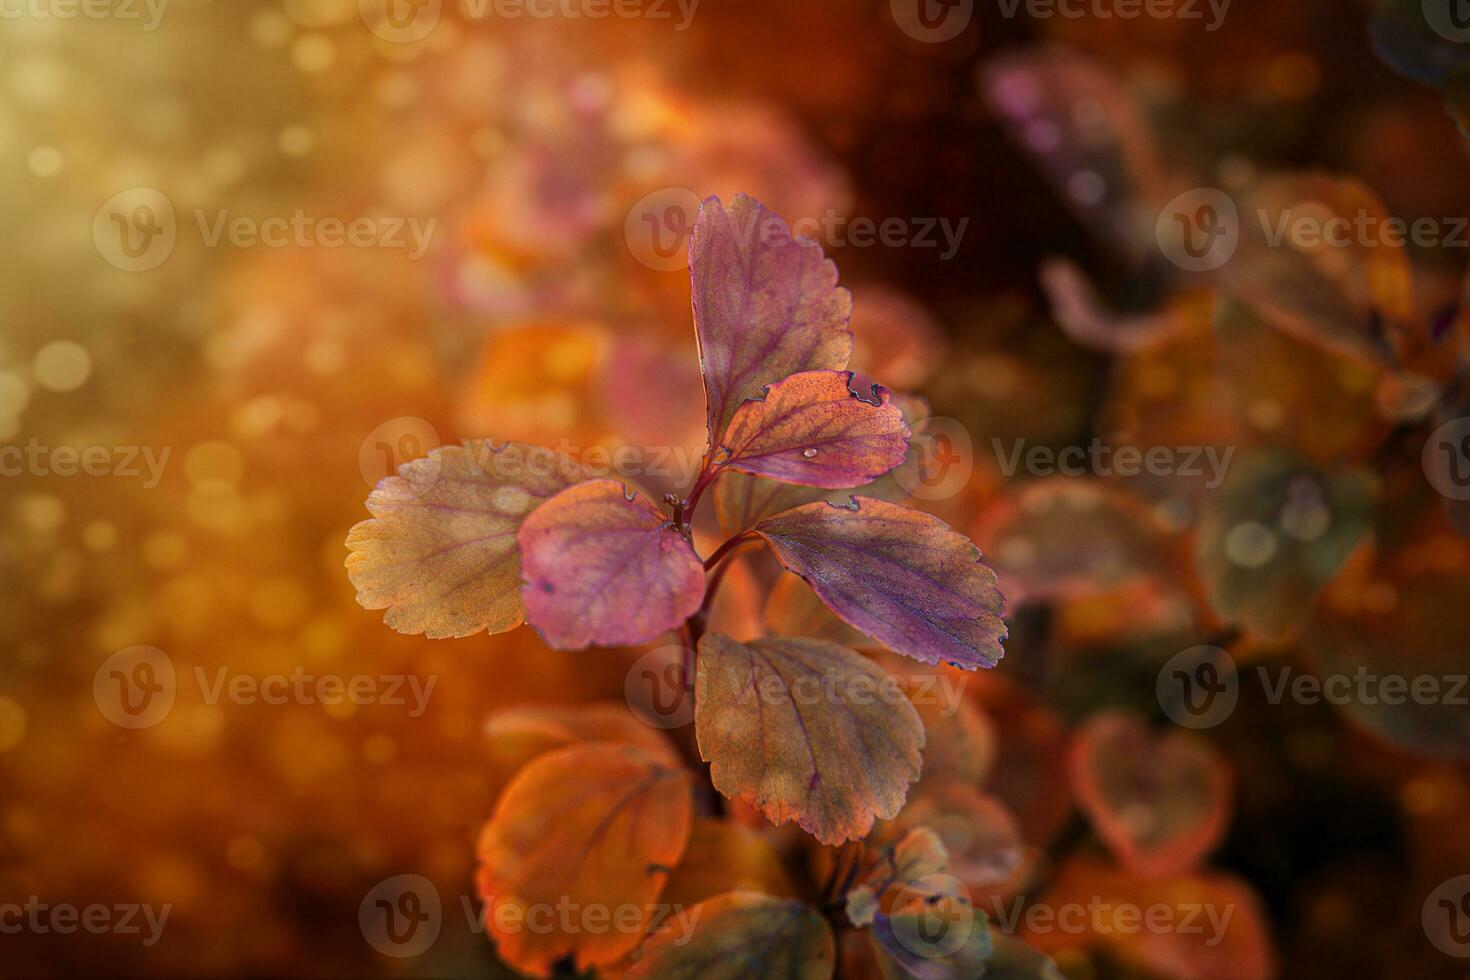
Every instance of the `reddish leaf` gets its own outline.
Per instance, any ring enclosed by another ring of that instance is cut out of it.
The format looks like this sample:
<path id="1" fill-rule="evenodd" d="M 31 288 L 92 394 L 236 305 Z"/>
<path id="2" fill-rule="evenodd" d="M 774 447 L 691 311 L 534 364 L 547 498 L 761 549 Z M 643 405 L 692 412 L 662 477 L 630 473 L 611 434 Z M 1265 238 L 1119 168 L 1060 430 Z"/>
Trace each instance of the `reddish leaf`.
<path id="1" fill-rule="evenodd" d="M 850 388 L 852 373 L 836 371 L 808 371 L 767 386 L 763 399 L 747 401 L 735 412 L 716 458 L 720 466 L 793 484 L 832 489 L 855 488 L 871 482 L 904 462 L 909 434 L 899 407 L 892 405 L 889 391 L 873 385 L 873 401 L 866 400 Z"/>
<path id="2" fill-rule="evenodd" d="M 846 508 L 822 502 L 806 505 L 762 521 L 753 529 L 767 540 L 783 565 L 806 580 L 823 602 L 845 622 L 895 651 L 928 664 L 945 662 L 964 669 L 994 666 L 1002 656 L 1006 629 L 1002 618 L 1004 603 L 993 572 L 981 562 L 979 548 L 939 519 L 901 506 L 864 497 L 853 497 Z"/>
<path id="3" fill-rule="evenodd" d="M 538 508 L 523 524 L 519 536 L 524 576 L 523 594 L 528 619 L 554 648 L 575 649 L 592 644 L 611 645 L 643 643 L 682 623 L 699 608 L 705 590 L 704 566 L 683 533 L 661 512 L 642 497 L 626 495 L 623 485 L 613 480 L 594 480 L 569 488 Z"/>
<path id="4" fill-rule="evenodd" d="M 717 198 L 706 199 L 696 222 L 690 249 L 693 309 L 705 382 L 710 445 L 716 445 L 738 407 L 746 400 L 760 397 L 764 387 L 798 372 L 819 369 L 840 370 L 847 366 L 853 342 L 848 327 L 852 306 L 849 292 L 837 286 L 837 269 L 815 242 L 793 239 L 785 222 L 754 199 L 738 194 L 727 210 Z"/>
<path id="5" fill-rule="evenodd" d="M 1064 866 L 1042 901 L 1053 911 L 1075 906 L 1099 910 L 1097 917 L 1089 916 L 1087 934 L 1058 928 L 1056 918 L 1038 920 L 1036 929 L 1024 929 L 1024 938 L 1044 950 L 1099 949 L 1123 965 L 1150 975 L 1185 980 L 1267 980 L 1278 975 L 1270 933 L 1259 899 L 1245 883 L 1224 874 L 1206 873 L 1160 879 L 1145 879 L 1089 859 L 1075 859 Z M 1139 910 L 1152 910 L 1166 925 L 1139 928 Z M 1031 925 L 1026 915 L 1003 925 L 1006 929 Z"/>
<path id="6" fill-rule="evenodd" d="M 1144 876 L 1157 877 L 1190 871 L 1218 844 L 1229 824 L 1233 778 L 1227 761 L 1205 740 L 1190 732 L 1174 731 L 1154 738 L 1139 717 L 1110 712 L 1094 716 L 1077 734 L 1069 758 L 1074 793 L 1101 836 L 1125 866 Z"/>
<path id="7" fill-rule="evenodd" d="M 509 631 L 526 619 L 521 597 L 521 559 L 516 534 L 526 516 L 541 503 L 586 477 L 582 470 L 567 457 L 546 449 L 514 443 L 498 448 L 486 440 L 458 446 L 445 446 L 400 467 L 398 475 L 383 479 L 368 497 L 367 506 L 375 518 L 355 525 L 348 536 L 346 565 L 360 604 L 369 609 L 386 609 L 385 623 L 400 632 L 439 638 Z"/>
<path id="8" fill-rule="evenodd" d="M 822 843 L 833 844 L 863 837 L 871 830 L 875 817 L 889 819 L 901 809 L 909 786 L 921 773 L 922 724 L 896 681 L 867 659 L 843 647 L 822 641 L 788 637 L 765 638 L 746 645 L 712 632 L 701 639 L 696 684 L 696 729 L 701 756 L 711 764 L 712 783 L 724 795 L 757 805 L 777 826 L 793 819 Z"/>
<path id="9" fill-rule="evenodd" d="M 725 472 L 713 488 L 719 524 L 728 536 L 748 530 L 761 520 L 803 505 L 823 500 L 845 504 L 851 495 L 846 492 L 796 485 L 734 471 Z M 922 428 L 929 415 L 929 405 L 921 398 L 899 394 L 892 399 L 910 430 L 910 439 L 904 460 L 898 466 L 871 483 L 859 488 L 864 496 L 897 502 L 909 498 L 909 488 L 919 485 L 923 478 L 924 455 L 932 451 Z"/>
<path id="10" fill-rule="evenodd" d="M 579 971 L 615 962 L 636 947 L 649 923 L 669 869 L 680 861 L 690 832 L 691 800 L 686 774 L 663 766 L 637 748 L 609 743 L 588 743 L 557 750 L 538 757 L 519 773 L 503 793 L 479 840 L 477 886 L 485 908 L 484 917 L 501 959 L 520 972 L 549 977 L 556 961 L 571 955 Z M 542 921 L 539 909 L 560 907 L 566 903 L 612 911 L 635 905 L 643 916 L 638 928 L 567 932 L 526 927 L 529 921 Z M 526 918 L 532 908 L 538 912 L 534 920 Z"/>
<path id="11" fill-rule="evenodd" d="M 780 978 L 784 980 L 827 980 L 833 975 L 835 959 L 834 937 L 825 919 L 814 909 L 800 900 L 775 898 L 751 892 L 732 891 L 700 904 L 688 912 L 696 923 L 692 938 L 669 931 L 650 940 L 641 951 L 639 959 L 626 975 L 627 980 L 740 980 L 755 977 Z"/>

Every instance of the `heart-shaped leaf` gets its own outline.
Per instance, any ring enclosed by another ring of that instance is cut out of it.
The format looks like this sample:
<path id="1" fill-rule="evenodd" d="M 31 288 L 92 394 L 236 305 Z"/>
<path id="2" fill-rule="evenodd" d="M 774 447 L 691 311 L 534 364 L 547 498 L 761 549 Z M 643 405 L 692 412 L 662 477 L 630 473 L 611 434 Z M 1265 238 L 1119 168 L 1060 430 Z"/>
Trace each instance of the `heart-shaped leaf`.
<path id="1" fill-rule="evenodd" d="M 1233 775 L 1228 763 L 1209 742 L 1190 732 L 1176 730 L 1155 738 L 1140 717 L 1107 711 L 1091 718 L 1076 735 L 1069 757 L 1072 784 L 1080 805 L 1123 865 L 1151 878 L 1190 871 L 1218 844 L 1229 824 Z"/>
<path id="2" fill-rule="evenodd" d="M 871 482 L 904 462 L 909 434 L 900 409 L 891 403 L 890 392 L 874 384 L 870 402 L 850 388 L 852 373 L 837 371 L 807 371 L 767 386 L 764 398 L 743 403 L 734 414 L 715 459 L 720 466 L 793 484 L 830 489 L 855 488 Z"/>
<path id="3" fill-rule="evenodd" d="M 373 519 L 357 524 L 348 535 L 346 567 L 360 604 L 369 609 L 386 609 L 385 623 L 399 632 L 441 638 L 508 631 L 524 622 L 517 530 L 533 508 L 586 477 L 580 467 L 566 456 L 543 448 L 514 443 L 499 447 L 486 440 L 434 449 L 427 457 L 402 464 L 397 475 L 382 480 L 366 500 Z"/>
<path id="4" fill-rule="evenodd" d="M 546 753 L 527 765 L 505 790 L 479 839 L 477 885 L 484 906 L 484 918 L 502 960 L 518 971 L 548 977 L 557 961 L 571 955 L 579 971 L 613 963 L 638 946 L 671 867 L 679 862 L 690 834 L 691 796 L 686 772 L 665 767 L 637 748 L 609 743 L 585 743 Z M 566 903 L 617 911 L 634 905 L 643 917 L 638 927 L 599 931 L 526 928 L 529 922 L 542 921 L 539 909 L 561 907 Z"/>
<path id="5" fill-rule="evenodd" d="M 688 912 L 696 924 L 691 938 L 669 932 L 654 937 L 641 949 L 639 959 L 626 975 L 627 980 L 741 980 L 758 977 L 786 980 L 830 980 L 835 966 L 834 937 L 826 921 L 815 909 L 800 900 L 775 898 L 751 892 L 729 891 L 696 906 Z"/>
<path id="6" fill-rule="evenodd" d="M 1002 656 L 1006 629 L 1002 617 L 1005 605 L 993 572 L 981 562 L 979 548 L 939 519 L 901 506 L 864 497 L 853 497 L 847 507 L 822 502 L 806 505 L 760 522 L 753 529 L 767 540 L 783 565 L 806 580 L 822 601 L 845 622 L 894 651 L 928 664 L 947 663 L 967 670 L 994 666 Z"/>
<path id="7" fill-rule="evenodd" d="M 852 308 L 851 293 L 837 286 L 837 269 L 814 241 L 794 239 L 784 221 L 744 194 L 735 196 L 728 209 L 716 197 L 705 200 L 696 221 L 690 248 L 692 300 L 707 400 L 707 422 L 710 445 L 715 447 L 740 404 L 759 397 L 765 387 L 800 371 L 845 369 L 854 343 L 848 328 Z"/>
<path id="8" fill-rule="evenodd" d="M 1199 873 L 1160 879 L 1144 878 L 1089 857 L 1069 860 L 1056 876 L 1043 901 L 1054 910 L 1073 906 L 1099 910 L 1084 933 L 1058 928 L 1056 919 L 1041 921 L 1031 930 L 1025 916 L 1017 920 L 1025 939 L 1045 951 L 1093 950 L 1118 963 L 1121 970 L 1181 980 L 1264 980 L 1281 976 L 1261 901 L 1247 884 L 1225 873 Z M 1139 929 L 1139 910 L 1150 910 L 1149 926 Z"/>
<path id="9" fill-rule="evenodd" d="M 676 627 L 698 610 L 704 595 L 705 577 L 703 565 L 682 531 L 644 497 L 626 494 L 622 484 L 613 480 L 592 480 L 567 489 L 538 508 L 522 525 L 519 535 L 524 581 L 522 592 L 528 621 L 540 631 L 550 645 L 559 649 L 578 649 L 591 644 L 610 645 L 642 643 Z"/>
<path id="10" fill-rule="evenodd" d="M 870 661 L 848 649 L 824 641 L 787 637 L 764 638 L 744 645 L 716 632 L 701 638 L 696 683 L 696 729 L 701 756 L 711 764 L 711 781 L 722 794 L 758 806 L 775 825 L 792 820 L 826 845 L 864 837 L 871 829 L 875 818 L 890 819 L 902 808 L 909 784 L 919 778 L 924 734 L 919 718 L 895 680 Z"/>

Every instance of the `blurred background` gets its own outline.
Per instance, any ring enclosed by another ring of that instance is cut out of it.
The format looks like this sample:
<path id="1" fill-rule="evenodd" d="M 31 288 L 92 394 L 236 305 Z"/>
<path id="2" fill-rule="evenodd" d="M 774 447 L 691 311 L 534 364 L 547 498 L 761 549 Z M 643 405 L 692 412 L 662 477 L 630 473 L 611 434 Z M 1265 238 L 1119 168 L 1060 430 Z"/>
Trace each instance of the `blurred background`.
<path id="1" fill-rule="evenodd" d="M 458 908 L 472 889 L 474 839 L 508 774 L 487 719 L 510 704 L 623 701 L 639 650 L 552 652 L 531 631 L 442 642 L 396 634 L 355 603 L 342 544 L 374 482 L 437 445 L 480 436 L 536 442 L 578 454 L 630 444 L 697 462 L 704 432 L 683 245 L 699 198 L 747 191 L 824 243 L 855 295 L 856 369 L 930 402 L 933 459 L 947 467 L 916 496 L 988 551 L 1012 606 L 1007 660 L 970 692 L 989 717 L 1002 761 L 991 779 L 1031 846 L 1085 878 L 1096 838 L 1053 854 L 1079 786 L 1063 769 L 1069 743 L 1103 707 L 1159 714 L 1154 678 L 1174 654 L 1209 642 L 1240 664 L 1239 706 L 1203 733 L 1233 775 L 1214 870 L 1254 897 L 1263 928 L 1238 955 L 1280 977 L 1466 977 L 1470 914 L 1448 940 L 1431 928 L 1431 892 L 1470 870 L 1470 707 L 1271 699 L 1253 664 L 1315 677 L 1369 670 L 1454 678 L 1470 667 L 1470 554 L 1430 436 L 1465 413 L 1462 295 L 1468 165 L 1443 43 L 1406 24 L 1417 6 L 1241 0 L 1191 16 L 1103 16 L 1117 7 L 891 0 L 646 0 L 620 15 L 578 0 L 542 6 L 370 0 L 16 0 L 0 8 L 0 210 L 7 246 L 0 272 L 0 903 L 170 909 L 159 930 L 21 928 L 0 934 L 0 975 L 509 976 Z M 1319 254 L 1243 241 L 1222 268 L 1188 269 L 1155 232 L 1181 193 L 1222 192 L 1245 215 L 1283 203 L 1435 221 L 1437 242 Z M 1247 976 L 1229 957 L 1177 956 L 1106 936 L 1039 937 L 1069 977 Z M 376 950 L 358 914 L 372 888 L 400 873 L 433 881 L 447 908 L 437 943 L 411 959 Z M 1051 473 L 1011 451 L 1090 446 L 1233 452 L 1220 482 L 1185 471 Z M 361 699 L 325 693 L 320 677 L 364 685 Z M 663 491 L 681 485 L 674 471 L 638 474 Z"/>

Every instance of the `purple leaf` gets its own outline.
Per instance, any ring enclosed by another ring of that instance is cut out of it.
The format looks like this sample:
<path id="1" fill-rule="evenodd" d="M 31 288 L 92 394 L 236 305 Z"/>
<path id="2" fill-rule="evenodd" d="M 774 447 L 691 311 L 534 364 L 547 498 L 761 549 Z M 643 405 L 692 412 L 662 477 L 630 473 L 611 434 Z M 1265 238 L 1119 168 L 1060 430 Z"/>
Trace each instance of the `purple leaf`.
<path id="1" fill-rule="evenodd" d="M 641 643 L 678 626 L 700 607 L 706 582 L 703 565 L 682 531 L 642 496 L 628 497 L 621 483 L 603 478 L 570 487 L 542 505 L 525 520 L 518 535 L 524 581 L 522 592 L 527 621 L 538 629 L 550 645 L 560 649 L 578 649 L 590 644 L 613 645 Z"/>
<path id="2" fill-rule="evenodd" d="M 845 622 L 897 652 L 928 664 L 947 663 L 966 670 L 994 666 L 1002 656 L 1004 598 L 998 590 L 994 572 L 980 562 L 980 551 L 972 542 L 935 517 L 894 504 L 865 497 L 853 497 L 847 507 L 822 502 L 809 504 L 762 521 L 753 529 L 767 540 L 783 566 L 803 577 L 825 604 Z"/>
<path id="3" fill-rule="evenodd" d="M 784 221 L 744 194 L 736 196 L 728 209 L 714 196 L 705 201 L 695 225 L 690 249 L 692 300 L 706 393 L 708 434 L 711 446 L 716 445 L 738 407 L 747 400 L 760 397 L 764 387 L 798 372 L 821 369 L 842 370 L 847 364 L 854 341 L 848 327 L 852 308 L 851 293 L 837 286 L 837 269 L 815 242 L 794 239 Z"/>

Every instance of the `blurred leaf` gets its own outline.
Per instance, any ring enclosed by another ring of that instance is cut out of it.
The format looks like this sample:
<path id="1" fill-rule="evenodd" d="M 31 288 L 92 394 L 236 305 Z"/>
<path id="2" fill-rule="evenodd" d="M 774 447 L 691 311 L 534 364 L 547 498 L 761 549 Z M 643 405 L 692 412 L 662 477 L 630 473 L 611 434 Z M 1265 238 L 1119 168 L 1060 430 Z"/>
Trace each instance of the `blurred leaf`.
<path id="1" fill-rule="evenodd" d="M 1391 357 L 1387 331 L 1406 323 L 1415 315 L 1406 231 L 1396 245 L 1385 226 L 1391 217 L 1379 196 L 1357 178 L 1313 174 L 1272 177 L 1253 188 L 1244 203 L 1241 242 L 1236 254 L 1222 269 L 1226 290 L 1287 332 L 1345 354 L 1380 362 Z M 1318 230 L 1322 238 L 1314 244 L 1299 240 L 1294 229 L 1301 221 Z M 1339 224 L 1348 229 L 1343 245 L 1328 237 Z"/>
<path id="2" fill-rule="evenodd" d="M 859 927 L 871 926 L 880 911 L 880 901 L 890 889 L 932 875 L 944 872 L 948 866 L 949 857 L 939 836 L 929 828 L 921 827 L 908 832 L 894 842 L 881 848 L 873 855 L 858 884 L 849 891 L 845 900 L 845 911 L 853 925 Z"/>
<path id="3" fill-rule="evenodd" d="M 703 566 L 683 532 L 645 498 L 627 495 L 622 484 L 613 480 L 594 480 L 569 488 L 539 507 L 522 525 L 519 536 L 525 582 L 523 592 L 528 621 L 540 631 L 550 645 L 559 649 L 579 649 L 590 644 L 609 645 L 642 643 L 676 627 L 697 611 L 704 596 L 705 575 Z"/>
<path id="4" fill-rule="evenodd" d="M 785 222 L 749 196 L 740 193 L 727 208 L 716 197 L 705 200 L 695 226 L 689 251 L 694 315 L 707 398 L 707 418 L 710 446 L 717 445 L 736 410 L 747 400 L 761 397 L 764 387 L 801 371 L 846 368 L 853 341 L 848 328 L 852 307 L 850 294 L 837 286 L 837 269 L 816 243 L 793 238 Z"/>
<path id="5" fill-rule="evenodd" d="M 1261 904 L 1250 886 L 1226 874 L 1206 873 L 1162 879 L 1142 879 L 1090 859 L 1076 859 L 1065 865 L 1044 898 L 1044 906 L 1054 913 L 1044 928 L 1026 928 L 1021 937 L 1044 951 L 1084 948 L 1105 951 L 1128 966 L 1155 975 L 1186 980 L 1270 980 L 1277 975 L 1276 956 Z M 1085 934 L 1058 928 L 1057 912 L 1070 907 L 1090 910 Z M 1165 927 L 1140 925 L 1141 914 L 1157 905 L 1168 918 Z M 1016 926 L 1027 924 L 1024 915 Z"/>
<path id="6" fill-rule="evenodd" d="M 753 529 L 767 540 L 783 565 L 803 578 L 829 608 L 843 620 L 898 653 L 932 664 L 944 662 L 966 669 L 994 666 L 1002 656 L 1004 599 L 996 586 L 995 574 L 981 562 L 979 549 L 962 535 L 930 515 L 879 500 L 854 496 L 846 508 L 819 501 L 762 521 Z"/>
<path id="7" fill-rule="evenodd" d="M 1124 866 L 1150 878 L 1189 872 L 1219 843 L 1228 828 L 1233 807 L 1234 774 L 1227 760 L 1207 740 L 1183 730 L 1153 735 L 1142 718 L 1115 712 L 1095 714 L 1075 735 L 1068 761 L 1074 793 L 1097 831 Z"/>
<path id="8" fill-rule="evenodd" d="M 679 862 L 690 834 L 691 802 L 687 773 L 664 767 L 636 747 L 606 743 L 589 743 L 552 751 L 531 762 L 507 787 L 479 838 L 477 887 L 485 908 L 484 918 L 500 958 L 519 971 L 549 977 L 557 961 L 571 955 L 579 970 L 614 963 L 638 945 L 670 869 Z M 640 929 L 568 932 L 527 928 L 526 912 L 533 907 L 558 907 L 566 902 L 612 910 L 634 905 L 642 916 Z M 504 915 L 513 928 L 504 926 L 496 909 L 517 909 L 520 916 Z"/>
<path id="9" fill-rule="evenodd" d="M 1368 528 L 1378 483 L 1371 473 L 1360 469 L 1318 470 L 1286 452 L 1258 452 L 1238 459 L 1224 485 L 1207 500 L 1201 519 L 1196 554 L 1205 589 L 1220 616 L 1267 640 L 1290 636 L 1310 619 L 1318 592 L 1336 573 Z"/>
<path id="10" fill-rule="evenodd" d="M 780 575 L 769 593 L 764 611 L 764 624 L 771 634 L 793 635 L 825 640 L 855 648 L 872 645 L 871 638 L 847 625 L 828 609 L 800 576 L 788 573 Z"/>
<path id="11" fill-rule="evenodd" d="M 755 893 L 731 891 L 709 900 L 692 909 L 696 924 L 692 939 L 682 943 L 673 932 L 654 937 L 643 947 L 639 959 L 626 975 L 629 980 L 747 980 L 758 976 L 786 980 L 827 980 L 833 976 L 835 961 L 834 939 L 830 927 L 817 911 L 798 899 L 779 899 Z"/>
<path id="12" fill-rule="evenodd" d="M 581 742 L 604 741 L 631 745 L 642 749 L 664 766 L 675 769 L 683 767 L 684 762 L 667 735 L 640 721 L 623 702 L 606 701 L 577 704 L 523 704 L 493 712 L 486 720 L 483 728 L 489 754 L 498 763 L 509 763 L 518 768 L 544 752 Z"/>
<path id="13" fill-rule="evenodd" d="M 374 519 L 357 524 L 349 534 L 346 566 L 360 604 L 369 609 L 386 609 L 385 623 L 400 632 L 440 638 L 504 632 L 525 621 L 521 595 L 521 562 L 516 533 L 532 509 L 585 477 L 580 467 L 562 454 L 513 442 L 499 447 L 486 440 L 432 450 L 427 457 L 402 465 L 397 476 L 386 477 L 368 497 L 367 506 Z"/>
<path id="14" fill-rule="evenodd" d="M 677 908 L 691 907 L 726 891 L 756 892 L 777 897 L 793 897 L 796 893 L 781 860 L 764 838 L 751 829 L 723 820 L 697 817 L 683 859 L 670 876 L 662 898 L 664 904 Z"/>
<path id="15" fill-rule="evenodd" d="M 872 662 L 841 646 L 816 640 L 777 636 L 744 644 L 713 632 L 701 638 L 696 687 L 696 728 L 701 756 L 711 764 L 711 779 L 721 794 L 757 805 L 776 826 L 792 820 L 825 844 L 863 838 L 871 829 L 875 818 L 891 819 L 903 805 L 909 784 L 919 778 L 924 734 L 919 718 L 895 681 Z"/>

